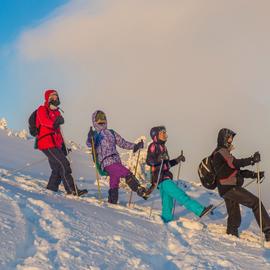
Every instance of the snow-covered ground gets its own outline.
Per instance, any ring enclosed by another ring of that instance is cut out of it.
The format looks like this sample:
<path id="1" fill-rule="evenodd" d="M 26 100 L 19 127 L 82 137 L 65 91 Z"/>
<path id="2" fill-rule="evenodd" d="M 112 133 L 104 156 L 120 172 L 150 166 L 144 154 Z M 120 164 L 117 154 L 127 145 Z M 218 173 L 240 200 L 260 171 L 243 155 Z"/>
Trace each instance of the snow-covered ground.
<path id="1" fill-rule="evenodd" d="M 258 237 L 259 231 L 250 210 L 243 209 L 243 222 L 241 230 L 246 231 L 239 240 L 224 234 L 226 219 L 224 206 L 215 211 L 214 215 L 207 217 L 203 220 L 204 224 L 195 221 L 195 217 L 178 205 L 176 209 L 175 221 L 167 225 L 163 224 L 159 216 L 160 212 L 160 200 L 157 192 L 146 202 L 134 195 L 135 203 L 130 209 L 126 207 L 129 194 L 124 191 L 120 194 L 120 205 L 114 206 L 105 203 L 108 189 L 106 180 L 102 180 L 102 193 L 104 202 L 100 204 L 98 200 L 97 187 L 95 183 L 95 172 L 86 154 L 80 150 L 72 152 L 72 164 L 74 175 L 80 187 L 89 188 L 89 194 L 83 198 L 75 198 L 67 196 L 62 192 L 58 194 L 53 193 L 45 189 L 50 171 L 46 160 L 32 167 L 27 167 L 14 175 L 1 177 L 0 192 L 0 269 L 25 269 L 29 270 L 40 269 L 118 269 L 156 269 L 164 269 L 168 270 L 181 269 L 270 269 L 270 250 L 260 247 Z M 7 136 L 8 130 L 0 130 L 0 173 L 5 173 L 43 159 L 43 155 L 33 149 L 33 140 L 23 140 L 14 136 Z M 215 193 L 209 192 L 195 184 L 181 181 L 181 186 L 186 189 L 188 193 L 206 205 L 210 203 L 219 203 L 220 199 Z M 154 210 L 151 219 L 149 215 L 150 206 L 154 200 Z"/>

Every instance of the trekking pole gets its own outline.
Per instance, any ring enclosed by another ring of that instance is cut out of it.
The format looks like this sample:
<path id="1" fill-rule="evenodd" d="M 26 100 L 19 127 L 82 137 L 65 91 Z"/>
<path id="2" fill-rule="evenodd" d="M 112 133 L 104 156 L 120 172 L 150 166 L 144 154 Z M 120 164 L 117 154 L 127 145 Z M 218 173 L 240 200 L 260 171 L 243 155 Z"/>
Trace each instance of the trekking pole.
<path id="1" fill-rule="evenodd" d="M 180 180 L 179 177 L 180 179 L 181 164 L 183 162 L 180 161 L 178 168 L 177 180 L 177 188 L 179 186 L 179 182 L 178 181 Z M 173 219 L 174 217 L 176 205 L 176 200 L 174 199 L 173 214 Z M 181 155 L 183 155 L 183 150 L 181 150 Z"/>
<path id="2" fill-rule="evenodd" d="M 102 197 L 100 184 L 99 177 L 99 173 L 97 167 L 96 152 L 94 140 L 93 133 L 93 129 L 94 128 L 90 127 L 91 141 L 93 157 L 95 166 L 96 175 L 96 179 L 98 187 L 98 197 L 101 204 L 102 202 Z"/>
<path id="3" fill-rule="evenodd" d="M 164 162 L 164 159 L 162 159 L 161 165 L 160 167 L 158 176 L 157 183 L 153 191 L 156 191 L 154 190 L 158 187 L 160 180 L 162 171 Z M 154 200 L 153 200 L 150 210 L 149 218 L 151 217 L 153 209 L 154 204 Z"/>
<path id="4" fill-rule="evenodd" d="M 139 150 L 136 163 L 134 175 L 136 177 L 138 165 L 139 164 L 140 152 L 142 151 Z M 131 206 L 132 200 L 133 191 L 131 189 L 130 196 L 128 206 L 129 208 Z"/>
<path id="5" fill-rule="evenodd" d="M 67 158 L 70 164 L 71 167 L 72 161 L 70 157 L 69 158 L 69 153 L 68 149 L 66 145 L 66 142 L 63 131 L 61 128 L 60 126 L 60 131 L 63 139 L 65 150 L 67 154 Z M 79 196 L 78 189 L 78 188 L 75 181 L 74 177 L 72 177 L 73 181 L 74 189 L 75 187 L 76 196 Z"/>
<path id="6" fill-rule="evenodd" d="M 6 173 L 2 173 L 0 176 L 1 178 L 7 176 L 11 176 L 18 172 L 19 172 L 25 169 L 33 166 L 43 162 L 47 160 L 47 158 L 43 158 L 43 159 L 30 163 L 27 163 L 25 166 L 18 169 L 15 169 Z"/>
<path id="7" fill-rule="evenodd" d="M 260 226 L 260 230 L 261 244 L 263 248 L 264 245 L 263 231 L 262 224 L 262 204 L 261 191 L 260 170 L 259 163 L 257 163 L 257 186 L 258 190 L 259 206 L 259 210 Z"/>

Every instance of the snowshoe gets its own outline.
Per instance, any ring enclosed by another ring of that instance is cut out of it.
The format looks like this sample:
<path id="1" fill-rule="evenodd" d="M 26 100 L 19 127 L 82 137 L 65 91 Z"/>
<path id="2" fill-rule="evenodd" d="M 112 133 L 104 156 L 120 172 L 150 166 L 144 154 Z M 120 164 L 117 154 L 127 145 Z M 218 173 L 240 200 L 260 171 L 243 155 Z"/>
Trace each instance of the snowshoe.
<path id="1" fill-rule="evenodd" d="M 77 189 L 77 193 L 76 191 L 68 192 L 67 193 L 68 195 L 79 196 L 79 197 L 88 193 L 88 190 L 86 189 L 81 189 L 83 190 Z"/>

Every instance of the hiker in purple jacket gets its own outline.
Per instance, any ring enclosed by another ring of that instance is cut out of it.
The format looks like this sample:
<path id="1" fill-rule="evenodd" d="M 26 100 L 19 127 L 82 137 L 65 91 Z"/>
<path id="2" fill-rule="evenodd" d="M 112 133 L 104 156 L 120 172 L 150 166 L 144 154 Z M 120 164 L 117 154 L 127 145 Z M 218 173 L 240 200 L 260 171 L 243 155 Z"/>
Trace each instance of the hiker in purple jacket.
<path id="1" fill-rule="evenodd" d="M 117 204 L 118 200 L 118 192 L 119 188 L 120 178 L 125 178 L 127 184 L 132 190 L 145 199 L 147 199 L 146 192 L 145 188 L 141 186 L 137 178 L 133 175 L 131 171 L 124 166 L 123 166 L 118 152 L 116 148 L 116 145 L 124 149 L 129 150 L 133 150 L 134 153 L 140 149 L 144 147 L 143 141 L 136 144 L 129 142 L 125 140 L 116 132 L 112 130 L 107 128 L 107 119 L 105 113 L 99 110 L 94 112 L 92 116 L 92 120 L 95 131 L 93 132 L 89 131 L 88 136 L 87 142 L 87 146 L 92 148 L 91 141 L 92 135 L 94 139 L 97 161 L 100 164 L 101 170 L 105 171 L 110 177 L 110 185 L 108 201 L 113 204 Z"/>

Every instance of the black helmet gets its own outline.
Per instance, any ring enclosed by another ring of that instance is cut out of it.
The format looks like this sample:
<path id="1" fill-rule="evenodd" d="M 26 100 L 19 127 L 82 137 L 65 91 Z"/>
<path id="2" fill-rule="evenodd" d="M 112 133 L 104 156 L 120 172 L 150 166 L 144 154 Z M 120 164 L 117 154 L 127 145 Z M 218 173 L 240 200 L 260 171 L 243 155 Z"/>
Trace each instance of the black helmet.
<path id="1" fill-rule="evenodd" d="M 153 140 L 157 140 L 157 136 L 159 132 L 164 130 L 165 132 L 166 130 L 165 126 L 156 126 L 158 127 L 153 127 L 150 131 L 150 135 Z"/>
<path id="2" fill-rule="evenodd" d="M 231 135 L 233 138 L 236 134 L 235 132 L 229 129 L 225 128 L 224 128 L 220 130 L 218 134 L 218 138 L 217 143 L 218 143 L 218 147 L 224 147 L 229 148 L 230 144 L 228 143 L 228 139 Z"/>

